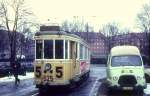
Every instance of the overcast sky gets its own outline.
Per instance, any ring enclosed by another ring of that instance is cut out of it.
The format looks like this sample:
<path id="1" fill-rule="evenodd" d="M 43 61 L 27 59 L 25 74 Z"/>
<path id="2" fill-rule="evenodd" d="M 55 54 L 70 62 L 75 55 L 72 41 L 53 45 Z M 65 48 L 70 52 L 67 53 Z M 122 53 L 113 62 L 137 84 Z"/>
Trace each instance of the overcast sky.
<path id="1" fill-rule="evenodd" d="M 133 30 L 131 31 L 136 31 L 136 16 L 141 10 L 143 4 L 150 2 L 149 0 L 26 0 L 28 1 L 27 3 L 37 17 L 39 22 L 42 23 L 48 22 L 47 21 L 49 18 L 51 22 L 57 21 L 55 22 L 59 23 L 66 19 L 68 20 L 72 20 L 73 16 L 78 16 L 78 19 L 84 19 L 85 22 L 89 22 L 90 24 L 96 28 L 98 28 L 103 24 L 114 21 L 119 23 L 123 27 L 131 28 Z"/>

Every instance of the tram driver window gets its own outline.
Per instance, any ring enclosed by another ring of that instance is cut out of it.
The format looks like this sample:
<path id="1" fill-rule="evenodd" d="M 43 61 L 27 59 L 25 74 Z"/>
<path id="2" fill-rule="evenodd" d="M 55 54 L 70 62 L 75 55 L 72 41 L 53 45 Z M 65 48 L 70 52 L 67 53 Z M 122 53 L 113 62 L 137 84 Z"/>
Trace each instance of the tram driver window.
<path id="1" fill-rule="evenodd" d="M 44 40 L 44 58 L 47 59 L 52 59 L 53 57 L 53 40 Z"/>
<path id="2" fill-rule="evenodd" d="M 36 59 L 42 59 L 42 40 L 36 40 Z"/>
<path id="3" fill-rule="evenodd" d="M 63 40 L 56 40 L 55 43 L 55 58 L 58 59 L 63 59 Z"/>

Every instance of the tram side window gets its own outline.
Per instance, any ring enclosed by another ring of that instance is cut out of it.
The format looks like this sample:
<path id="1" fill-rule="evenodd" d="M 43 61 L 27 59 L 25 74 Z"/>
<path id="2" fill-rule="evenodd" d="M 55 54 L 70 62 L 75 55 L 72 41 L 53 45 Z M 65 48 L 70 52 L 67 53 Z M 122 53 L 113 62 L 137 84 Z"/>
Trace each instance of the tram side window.
<path id="1" fill-rule="evenodd" d="M 80 44 L 80 59 L 83 59 L 83 46 L 84 45 Z"/>
<path id="2" fill-rule="evenodd" d="M 89 49 L 87 47 L 87 59 L 89 59 Z"/>
<path id="3" fill-rule="evenodd" d="M 52 59 L 53 57 L 53 40 L 44 40 L 44 58 L 47 59 Z"/>
<path id="4" fill-rule="evenodd" d="M 90 50 L 88 50 L 88 59 L 90 59 L 91 53 L 90 55 Z"/>
<path id="5" fill-rule="evenodd" d="M 42 40 L 36 40 L 36 59 L 42 59 Z"/>
<path id="6" fill-rule="evenodd" d="M 63 49 L 63 40 L 55 40 L 55 59 L 63 59 L 63 52 L 64 54 Z"/>
<path id="7" fill-rule="evenodd" d="M 78 44 L 76 42 L 76 58 L 78 58 Z"/>
<path id="8" fill-rule="evenodd" d="M 85 47 L 85 52 L 84 50 L 85 54 L 85 58 L 83 59 L 87 59 L 87 47 Z"/>
<path id="9" fill-rule="evenodd" d="M 70 50 L 69 54 L 70 52 L 70 57 L 68 58 L 73 59 L 73 41 L 70 41 L 70 46 L 69 44 L 70 48 L 69 50 Z"/>
<path id="10" fill-rule="evenodd" d="M 65 44 L 65 59 L 68 59 L 68 41 L 66 39 Z"/>

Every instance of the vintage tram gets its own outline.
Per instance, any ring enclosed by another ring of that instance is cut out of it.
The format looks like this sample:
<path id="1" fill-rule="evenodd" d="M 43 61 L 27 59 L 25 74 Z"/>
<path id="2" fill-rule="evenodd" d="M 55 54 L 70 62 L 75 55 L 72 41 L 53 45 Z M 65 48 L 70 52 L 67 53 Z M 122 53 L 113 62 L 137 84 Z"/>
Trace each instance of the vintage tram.
<path id="1" fill-rule="evenodd" d="M 45 86 L 67 86 L 69 87 L 73 85 L 77 82 L 78 82 L 83 79 L 81 78 L 85 78 L 89 77 L 90 67 L 90 51 L 87 43 L 82 39 L 78 36 L 74 34 L 68 32 L 62 31 L 60 31 L 60 27 L 55 25 L 51 26 L 42 26 L 40 27 L 40 31 L 35 34 L 35 60 L 34 67 L 35 79 L 35 83 L 37 88 L 41 89 Z"/>

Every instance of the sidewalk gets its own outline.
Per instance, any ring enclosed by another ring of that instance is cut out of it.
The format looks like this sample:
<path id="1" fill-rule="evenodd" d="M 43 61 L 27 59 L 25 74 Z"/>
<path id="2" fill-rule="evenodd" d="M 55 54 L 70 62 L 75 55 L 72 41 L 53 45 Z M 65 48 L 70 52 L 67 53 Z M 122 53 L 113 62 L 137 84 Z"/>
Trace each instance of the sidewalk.
<path id="1" fill-rule="evenodd" d="M 32 72 L 28 73 L 26 73 L 26 76 L 22 76 L 20 75 L 18 76 L 20 80 L 22 80 L 34 78 L 34 73 Z M 4 82 L 8 82 L 15 81 L 15 80 L 14 76 L 9 76 L 11 77 L 6 76 L 8 77 L 4 77 L 0 78 L 0 83 Z"/>
<path id="2" fill-rule="evenodd" d="M 33 72 L 31 73 L 27 73 L 26 76 L 19 76 L 20 82 L 21 83 L 17 86 L 15 86 L 15 78 L 13 76 L 0 78 L 0 96 L 9 96 L 9 94 L 16 93 L 21 90 L 24 89 L 25 89 L 30 86 L 34 86 L 33 83 L 34 73 Z"/>

